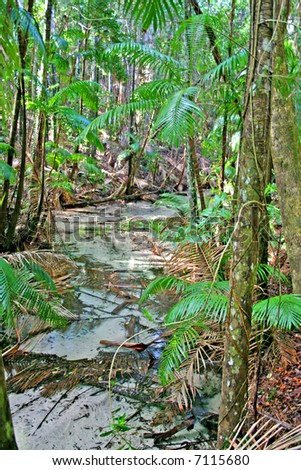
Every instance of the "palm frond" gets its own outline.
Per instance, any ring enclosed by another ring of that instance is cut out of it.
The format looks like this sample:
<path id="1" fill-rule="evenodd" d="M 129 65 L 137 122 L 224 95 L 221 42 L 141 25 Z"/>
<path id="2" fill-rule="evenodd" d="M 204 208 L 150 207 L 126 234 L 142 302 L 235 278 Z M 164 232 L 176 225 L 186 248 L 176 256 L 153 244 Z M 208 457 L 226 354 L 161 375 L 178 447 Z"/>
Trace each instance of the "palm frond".
<path id="1" fill-rule="evenodd" d="M 147 67 L 156 71 L 156 73 L 165 74 L 169 77 L 175 76 L 179 78 L 181 73 L 183 72 L 183 67 L 180 63 L 170 56 L 161 53 L 155 49 L 148 46 L 133 42 L 127 42 L 123 43 L 115 43 L 108 47 L 104 53 L 104 56 L 108 55 L 110 57 L 114 54 L 126 59 L 140 67 Z"/>
<path id="2" fill-rule="evenodd" d="M 192 325 L 190 321 L 182 322 L 181 326 L 177 328 L 171 339 L 165 347 L 160 358 L 159 365 L 159 369 L 158 369 L 161 382 L 164 385 L 173 380 L 175 372 L 179 370 L 180 366 L 187 357 L 189 352 L 194 346 L 199 337 L 199 333 L 196 328 L 196 326 L 200 328 L 204 327 L 203 323 L 200 321 L 194 321 Z"/>
<path id="3" fill-rule="evenodd" d="M 15 298 L 15 292 L 14 287 L 17 280 L 16 274 L 14 270 L 5 260 L 0 258 L 0 318 L 7 322 L 8 324 L 12 324 L 12 303 Z"/>
<path id="4" fill-rule="evenodd" d="M 236 77 L 246 68 L 248 59 L 248 52 L 244 49 L 233 55 L 214 67 L 208 72 L 203 76 L 201 82 L 207 85 L 211 85 L 215 82 L 217 82 L 223 77 L 221 76 L 226 76 L 233 79 Z"/>
<path id="5" fill-rule="evenodd" d="M 11 13 L 12 21 L 21 29 L 24 34 L 28 33 L 30 37 L 35 41 L 42 56 L 46 57 L 46 50 L 44 42 L 41 34 L 39 28 L 37 21 L 31 16 L 29 12 L 28 12 L 22 8 L 12 8 Z"/>
<path id="6" fill-rule="evenodd" d="M 178 145 L 186 138 L 194 133 L 198 124 L 199 120 L 203 118 L 203 113 L 199 106 L 189 98 L 192 96 L 193 89 L 187 89 L 181 90 L 173 94 L 161 108 L 154 124 L 154 128 L 159 130 L 159 132 L 163 139 L 172 144 Z"/>
<path id="7" fill-rule="evenodd" d="M 261 416 L 256 422 L 252 423 L 246 431 L 242 434 L 242 430 L 245 424 L 245 420 L 241 421 L 230 440 L 228 449 L 243 450 L 276 450 L 301 449 L 301 425 L 292 428 L 268 416 Z"/>
<path id="8" fill-rule="evenodd" d="M 202 15 L 194 15 L 187 19 L 182 21 L 178 29 L 173 38 L 172 45 L 175 44 L 185 36 L 185 40 L 187 41 L 190 52 L 192 55 L 196 54 L 200 55 L 200 51 L 208 37 L 208 27 L 212 32 L 223 30 L 223 25 L 218 17 L 204 12 Z"/>
<path id="9" fill-rule="evenodd" d="M 141 85 L 134 91 L 133 98 L 138 101 L 138 100 L 142 100 L 155 99 L 159 101 L 164 101 L 166 98 L 179 89 L 179 81 L 172 81 L 169 79 L 158 79 Z"/>
<path id="10" fill-rule="evenodd" d="M 64 102 L 66 100 L 71 100 L 78 99 L 78 97 L 82 97 L 83 101 L 88 107 L 94 111 L 98 111 L 98 94 L 103 91 L 101 87 L 98 83 L 91 81 L 76 81 L 67 86 L 56 93 L 49 101 L 50 105 L 52 105 Z"/>
<path id="11" fill-rule="evenodd" d="M 98 131 L 107 125 L 115 125 L 120 122 L 121 119 L 137 111 L 144 112 L 149 111 L 155 108 L 158 104 L 158 100 L 144 100 L 146 101 L 131 102 L 124 105 L 119 106 L 100 115 L 89 124 L 86 127 L 80 134 L 77 139 L 77 142 L 81 142 L 88 137 L 89 133 L 93 133 Z"/>
<path id="12" fill-rule="evenodd" d="M 191 319 L 199 317 L 200 315 L 223 322 L 226 316 L 228 305 L 228 297 L 222 294 L 210 293 L 202 294 L 195 293 L 197 294 L 191 294 L 181 300 L 170 309 L 166 317 L 166 325 Z"/>
<path id="13" fill-rule="evenodd" d="M 186 287 L 186 282 L 171 276 L 162 276 L 164 277 L 157 278 L 150 282 L 143 292 L 143 293 L 139 301 L 139 305 L 143 303 L 151 297 L 158 295 L 158 294 L 167 290 L 174 290 L 178 293 L 182 291 L 182 289 Z"/>
<path id="14" fill-rule="evenodd" d="M 164 268 L 165 274 L 191 281 L 211 281 L 214 279 L 220 258 L 224 250 L 224 246 L 217 246 L 211 242 L 203 243 L 194 242 L 189 242 L 180 243 L 172 253 Z"/>
<path id="15" fill-rule="evenodd" d="M 130 14 L 130 18 L 142 23 L 141 24 L 142 28 L 147 30 L 152 24 L 155 31 L 159 28 L 161 28 L 166 25 L 167 20 L 174 21 L 179 12 L 179 5 L 177 1 L 171 0 L 152 0 L 151 2 L 147 1 L 133 0 L 125 0 L 123 3 L 125 14 Z"/>
<path id="16" fill-rule="evenodd" d="M 259 264 L 257 267 L 257 278 L 259 282 L 266 282 L 271 278 L 277 281 L 281 281 L 286 284 L 289 285 L 290 283 L 289 279 L 278 269 L 273 266 L 272 266 L 265 264 Z"/>
<path id="17" fill-rule="evenodd" d="M 274 327 L 282 329 L 290 330 L 294 328 L 300 328 L 301 324 L 301 295 L 293 294 L 287 294 L 285 295 L 277 296 L 262 300 L 253 306 L 253 311 L 252 318 L 257 321 L 265 324 L 270 327 Z"/>

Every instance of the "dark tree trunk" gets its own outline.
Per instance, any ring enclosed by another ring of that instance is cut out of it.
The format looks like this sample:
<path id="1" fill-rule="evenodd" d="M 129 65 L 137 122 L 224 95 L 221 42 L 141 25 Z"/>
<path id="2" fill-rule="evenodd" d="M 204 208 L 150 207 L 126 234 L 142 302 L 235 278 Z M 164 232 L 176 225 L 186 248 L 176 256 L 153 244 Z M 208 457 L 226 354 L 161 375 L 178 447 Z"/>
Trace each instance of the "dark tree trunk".
<path id="1" fill-rule="evenodd" d="M 2 352 L 0 349 L 0 450 L 16 450 L 18 449 L 15 438 L 12 420 L 8 398 L 6 387 L 4 368 L 2 356 Z"/>

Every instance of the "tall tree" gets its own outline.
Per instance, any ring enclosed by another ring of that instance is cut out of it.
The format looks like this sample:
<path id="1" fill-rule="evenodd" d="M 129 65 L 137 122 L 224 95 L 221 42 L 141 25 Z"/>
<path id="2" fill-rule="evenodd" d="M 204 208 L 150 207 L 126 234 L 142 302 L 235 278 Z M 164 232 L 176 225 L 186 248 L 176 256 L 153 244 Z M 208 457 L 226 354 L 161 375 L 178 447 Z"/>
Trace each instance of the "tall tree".
<path id="1" fill-rule="evenodd" d="M 250 39 L 248 68 L 243 119 L 243 128 L 241 139 L 237 185 L 236 215 L 233 239 L 233 250 L 230 281 L 231 285 L 230 299 L 225 331 L 225 350 L 223 370 L 221 405 L 219 419 L 218 447 L 221 448 L 242 417 L 248 398 L 248 368 L 249 342 L 251 327 L 251 318 L 257 267 L 259 261 L 260 229 L 264 207 L 264 194 L 266 179 L 266 171 L 269 161 L 270 99 L 271 42 L 272 34 L 272 4 L 270 0 L 251 0 L 250 7 Z"/>
<path id="2" fill-rule="evenodd" d="M 301 148 L 290 86 L 286 55 L 284 46 L 287 32 L 287 24 L 289 17 L 291 4 L 291 0 L 274 0 L 275 16 L 273 42 L 273 69 L 272 92 L 271 133 L 271 150 L 279 196 L 284 235 L 289 260 L 294 294 L 301 294 L 301 157 Z"/>

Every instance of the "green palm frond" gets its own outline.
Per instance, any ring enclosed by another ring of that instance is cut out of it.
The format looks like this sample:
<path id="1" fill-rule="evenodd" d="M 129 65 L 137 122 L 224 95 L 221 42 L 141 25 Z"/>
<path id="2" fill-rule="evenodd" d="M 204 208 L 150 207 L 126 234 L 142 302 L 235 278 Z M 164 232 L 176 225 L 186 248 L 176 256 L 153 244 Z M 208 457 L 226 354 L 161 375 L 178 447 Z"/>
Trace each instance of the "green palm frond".
<path id="1" fill-rule="evenodd" d="M 195 87 L 195 89 L 190 88 L 188 89 L 181 90 L 173 94 L 161 108 L 154 125 L 155 129 L 158 129 L 162 138 L 172 144 L 178 145 L 188 136 L 192 136 L 195 131 L 199 121 L 199 119 L 203 119 L 204 116 L 202 111 L 198 105 L 190 99 L 192 93 L 198 91 Z"/>
<path id="2" fill-rule="evenodd" d="M 78 99 L 78 96 L 82 98 L 85 105 L 96 112 L 98 108 L 98 94 L 103 91 L 101 87 L 98 83 L 91 81 L 76 81 L 67 86 L 59 91 L 51 98 L 49 102 L 51 106 L 55 104 L 61 103 L 67 100 L 71 100 Z"/>
<path id="3" fill-rule="evenodd" d="M 140 22 L 143 29 L 148 29 L 152 24 L 155 31 L 159 28 L 161 28 L 166 25 L 167 21 L 174 21 L 179 12 L 179 2 L 172 0 L 153 0 L 150 2 L 146 0 L 145 1 L 135 0 L 124 0 L 123 4 L 124 10 L 126 15 L 130 14 L 130 17 L 138 22 Z"/>
<path id="4" fill-rule="evenodd" d="M 179 370 L 181 365 L 185 359 L 187 359 L 189 352 L 194 347 L 196 342 L 199 338 L 199 333 L 196 328 L 205 328 L 205 326 L 200 319 L 198 322 L 182 322 L 181 326 L 176 329 L 171 339 L 167 344 L 164 349 L 159 362 L 159 374 L 162 384 L 165 385 L 169 382 L 174 379 L 175 371 Z"/>
<path id="5" fill-rule="evenodd" d="M 254 320 L 265 324 L 269 327 L 273 327 L 288 330 L 301 327 L 301 295 L 288 294 L 286 295 L 276 296 L 261 301 L 255 304 L 253 308 L 253 314 L 252 316 Z"/>
<path id="6" fill-rule="evenodd" d="M 228 305 L 228 297 L 222 294 L 218 294 L 213 292 L 209 294 L 197 293 L 189 294 L 172 307 L 169 311 L 166 317 L 166 325 L 172 324 L 178 322 L 184 321 L 188 319 L 197 319 L 200 315 L 223 322 L 226 316 Z"/>
<path id="7" fill-rule="evenodd" d="M 83 132 L 79 135 L 84 134 L 85 138 L 92 144 L 96 146 L 99 150 L 103 151 L 103 145 L 102 143 L 94 131 L 92 125 L 94 121 L 90 122 L 91 121 L 75 110 L 66 106 L 59 106 L 56 114 L 62 119 L 68 123 L 72 128 Z M 82 140 L 78 138 L 79 143 Z"/>
<path id="8" fill-rule="evenodd" d="M 46 51 L 44 42 L 41 34 L 39 28 L 37 21 L 27 11 L 22 8 L 12 8 L 11 12 L 11 16 L 13 23 L 21 29 L 24 34 L 27 34 L 34 40 L 38 47 L 38 49 L 42 56 L 46 57 Z"/>
<path id="9" fill-rule="evenodd" d="M 0 319 L 5 318 L 9 324 L 11 320 L 12 312 L 12 303 L 15 297 L 14 287 L 17 281 L 17 277 L 16 273 L 12 267 L 4 260 L 0 258 Z"/>
<path id="10" fill-rule="evenodd" d="M 67 318 L 75 318 L 72 314 L 60 304 L 56 288 L 54 283 L 47 272 L 44 271 L 42 267 L 29 260 L 26 256 L 20 257 L 13 255 L 8 255 L 10 259 L 14 259 L 14 265 L 10 264 L 6 259 L 0 257 L 0 316 L 8 325 L 12 325 L 15 319 L 20 313 L 24 313 L 37 316 L 44 322 L 60 327 L 65 326 L 67 322 Z"/>
<path id="11" fill-rule="evenodd" d="M 161 53 L 155 49 L 148 46 L 132 42 L 126 42 L 124 43 L 115 43 L 108 47 L 104 53 L 104 56 L 112 57 L 113 54 L 126 58 L 129 62 L 134 63 L 140 67 L 147 67 L 152 69 L 161 74 L 166 74 L 170 77 L 174 76 L 179 77 L 181 72 L 183 74 L 183 66 L 176 60 L 170 56 Z"/>
<path id="12" fill-rule="evenodd" d="M 227 76 L 229 78 L 234 78 L 238 76 L 247 66 L 248 56 L 248 52 L 245 50 L 241 50 L 236 54 L 228 58 L 219 64 L 214 67 L 207 73 L 203 76 L 202 81 L 203 84 L 212 85 L 212 83 L 220 80 L 223 75 Z"/>
<path id="13" fill-rule="evenodd" d="M 179 80 L 175 82 L 168 79 L 159 79 L 151 82 L 145 83 L 140 86 L 134 91 L 133 98 L 138 101 L 139 100 L 157 99 L 158 101 L 162 101 L 169 97 L 172 94 L 178 90 L 180 85 Z"/>
<path id="14" fill-rule="evenodd" d="M 9 180 L 10 182 L 14 182 L 16 174 L 16 170 L 11 166 L 6 163 L 5 161 L 1 160 L 0 161 L 0 178 L 2 178 L 5 180 Z"/>
<path id="15" fill-rule="evenodd" d="M 143 303 L 151 297 L 155 296 L 167 290 L 174 290 L 178 293 L 182 291 L 188 284 L 187 282 L 183 281 L 171 276 L 162 276 L 164 277 L 157 278 L 150 282 L 144 291 L 139 301 L 139 305 Z"/>
<path id="16" fill-rule="evenodd" d="M 290 284 L 290 282 L 288 278 L 278 269 L 273 266 L 272 266 L 265 264 L 259 264 L 257 267 L 257 278 L 259 282 L 267 282 L 270 278 L 275 280 L 280 281 L 288 285 Z"/>
<path id="17" fill-rule="evenodd" d="M 108 125 L 115 125 L 120 122 L 120 120 L 128 116 L 137 111 L 144 112 L 149 111 L 155 108 L 158 104 L 158 100 L 147 100 L 143 101 L 131 102 L 124 105 L 119 106 L 100 115 L 89 124 L 86 127 L 80 134 L 77 139 L 78 144 L 88 137 L 89 133 L 93 133 L 98 131 L 104 127 Z"/>
<path id="18" fill-rule="evenodd" d="M 191 54 L 197 53 L 199 56 L 200 48 L 204 47 L 204 43 L 208 38 L 208 28 L 214 32 L 223 30 L 223 26 L 221 20 L 216 16 L 205 13 L 201 15 L 194 15 L 184 21 L 182 21 L 173 39 L 172 44 L 177 45 L 178 41 L 185 37 Z M 219 36 L 217 34 L 217 39 Z"/>

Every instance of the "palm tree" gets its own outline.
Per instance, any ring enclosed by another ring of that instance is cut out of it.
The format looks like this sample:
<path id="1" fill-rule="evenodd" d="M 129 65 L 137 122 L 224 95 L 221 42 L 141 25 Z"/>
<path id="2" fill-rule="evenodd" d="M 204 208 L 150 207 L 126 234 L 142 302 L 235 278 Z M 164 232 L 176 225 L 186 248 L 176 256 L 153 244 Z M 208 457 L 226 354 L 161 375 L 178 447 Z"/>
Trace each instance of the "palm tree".
<path id="1" fill-rule="evenodd" d="M 26 312 L 29 314 L 38 316 L 44 322 L 60 327 L 65 326 L 71 314 L 60 305 L 55 285 L 50 276 L 37 264 L 33 260 L 35 255 L 31 253 L 29 254 L 7 255 L 7 259 L 0 257 L 0 320 L 2 324 L 12 327 L 16 326 L 16 320 L 19 314 Z M 0 450 L 16 449 L 17 448 L 7 394 L 3 361 L 1 347 L 0 350 Z M 38 254 L 35 258 L 39 258 Z"/>

